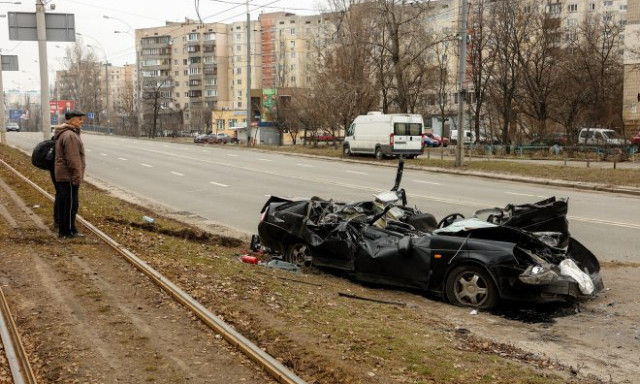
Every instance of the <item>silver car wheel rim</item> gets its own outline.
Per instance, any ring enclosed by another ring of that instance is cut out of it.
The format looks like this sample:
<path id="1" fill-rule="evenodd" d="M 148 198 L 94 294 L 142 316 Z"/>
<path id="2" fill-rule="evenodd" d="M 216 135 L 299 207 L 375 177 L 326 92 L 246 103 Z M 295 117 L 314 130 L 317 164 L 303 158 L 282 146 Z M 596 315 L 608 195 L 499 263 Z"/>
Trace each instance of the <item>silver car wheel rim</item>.
<path id="1" fill-rule="evenodd" d="M 488 289 L 487 282 L 480 275 L 470 272 L 466 272 L 459 275 L 459 277 L 455 284 L 454 290 L 455 296 L 458 302 L 475 306 L 481 306 L 488 297 Z"/>

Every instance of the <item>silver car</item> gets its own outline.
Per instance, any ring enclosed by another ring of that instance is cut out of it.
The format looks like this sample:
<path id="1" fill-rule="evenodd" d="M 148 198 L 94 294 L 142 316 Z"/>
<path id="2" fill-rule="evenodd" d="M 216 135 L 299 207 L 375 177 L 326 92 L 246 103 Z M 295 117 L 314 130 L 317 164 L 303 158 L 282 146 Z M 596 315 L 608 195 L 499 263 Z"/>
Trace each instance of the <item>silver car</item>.
<path id="1" fill-rule="evenodd" d="M 11 123 L 7 123 L 6 127 L 6 131 L 9 132 L 13 131 L 15 132 L 19 132 L 20 130 L 20 128 L 18 124 L 14 122 L 9 122 Z"/>

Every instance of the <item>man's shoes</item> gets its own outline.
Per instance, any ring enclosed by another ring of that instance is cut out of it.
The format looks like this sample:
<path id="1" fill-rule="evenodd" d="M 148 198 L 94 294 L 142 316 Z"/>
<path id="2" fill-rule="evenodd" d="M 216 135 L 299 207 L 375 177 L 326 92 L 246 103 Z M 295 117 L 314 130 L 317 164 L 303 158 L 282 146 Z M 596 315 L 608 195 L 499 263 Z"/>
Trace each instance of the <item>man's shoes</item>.
<path id="1" fill-rule="evenodd" d="M 59 233 L 58 237 L 61 238 L 84 238 L 85 236 L 84 234 L 77 232 L 67 234 Z"/>

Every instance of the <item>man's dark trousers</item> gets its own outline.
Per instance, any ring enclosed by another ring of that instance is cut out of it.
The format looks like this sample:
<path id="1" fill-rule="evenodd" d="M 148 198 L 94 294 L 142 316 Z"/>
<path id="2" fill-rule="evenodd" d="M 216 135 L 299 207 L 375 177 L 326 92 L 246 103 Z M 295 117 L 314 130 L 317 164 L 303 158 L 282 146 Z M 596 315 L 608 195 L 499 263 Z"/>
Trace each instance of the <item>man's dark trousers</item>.
<path id="1" fill-rule="evenodd" d="M 78 210 L 78 193 L 79 187 L 74 185 L 70 182 L 56 182 L 59 198 L 59 236 L 71 236 L 76 234 L 77 230 L 75 224 L 76 215 Z"/>
<path id="2" fill-rule="evenodd" d="M 53 169 L 50 170 L 50 175 L 53 185 L 55 189 L 54 208 L 54 216 L 53 214 L 54 222 L 54 226 L 59 229 L 60 217 L 60 209 L 59 186 L 55 178 L 55 174 Z"/>

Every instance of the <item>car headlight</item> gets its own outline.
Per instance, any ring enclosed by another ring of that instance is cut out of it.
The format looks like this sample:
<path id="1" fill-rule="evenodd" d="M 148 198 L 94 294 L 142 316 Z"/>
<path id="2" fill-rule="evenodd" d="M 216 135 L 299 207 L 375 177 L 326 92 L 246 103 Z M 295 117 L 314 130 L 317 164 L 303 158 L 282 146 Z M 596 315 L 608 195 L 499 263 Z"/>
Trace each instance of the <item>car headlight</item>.
<path id="1" fill-rule="evenodd" d="M 519 275 L 519 278 L 523 283 L 536 285 L 545 284 L 554 281 L 558 279 L 557 273 L 550 269 L 550 266 L 540 265 L 542 264 L 537 264 L 528 267 L 524 272 Z"/>

